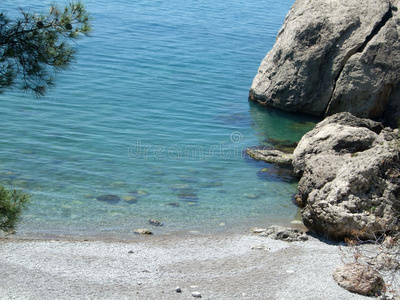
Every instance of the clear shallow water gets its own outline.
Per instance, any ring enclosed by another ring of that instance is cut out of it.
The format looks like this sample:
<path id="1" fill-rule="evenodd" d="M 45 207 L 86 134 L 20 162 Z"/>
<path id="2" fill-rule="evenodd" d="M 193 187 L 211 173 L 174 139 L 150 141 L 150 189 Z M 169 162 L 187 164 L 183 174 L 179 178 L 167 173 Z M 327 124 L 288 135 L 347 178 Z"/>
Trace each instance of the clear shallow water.
<path id="1" fill-rule="evenodd" d="M 213 0 L 199 1 L 119 1 L 86 0 L 85 4 L 94 17 L 92 37 L 80 41 L 77 62 L 68 70 L 57 77 L 56 87 L 41 99 L 15 91 L 1 95 L 0 178 L 3 184 L 25 189 L 33 195 L 32 202 L 19 227 L 21 233 L 69 233 L 74 234 L 127 233 L 136 228 L 148 227 L 148 219 L 154 218 L 166 223 L 157 233 L 194 230 L 206 232 L 230 230 L 257 224 L 288 223 L 296 216 L 297 208 L 289 201 L 296 190 L 296 183 L 277 172 L 269 165 L 244 158 L 243 151 L 246 147 L 266 144 L 268 138 L 296 141 L 312 126 L 305 117 L 264 109 L 247 102 L 248 90 L 261 60 L 274 43 L 276 34 L 293 1 L 245 1 L 235 0 L 228 3 Z M 37 11 L 44 10 L 50 1 L 3 1 L 4 10 L 18 6 Z M 136 197 L 137 203 L 131 204 L 121 201 L 113 205 L 95 199 L 102 195 L 116 195 L 122 198 Z"/>

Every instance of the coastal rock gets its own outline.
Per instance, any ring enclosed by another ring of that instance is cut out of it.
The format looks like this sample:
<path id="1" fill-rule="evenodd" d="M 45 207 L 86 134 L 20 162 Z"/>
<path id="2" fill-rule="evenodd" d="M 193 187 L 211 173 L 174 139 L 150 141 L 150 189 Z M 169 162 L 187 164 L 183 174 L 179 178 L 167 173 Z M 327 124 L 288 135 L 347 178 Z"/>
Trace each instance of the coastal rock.
<path id="1" fill-rule="evenodd" d="M 280 240 L 289 242 L 300 241 L 306 241 L 308 240 L 308 236 L 301 230 L 293 228 L 288 228 L 280 226 L 270 226 L 269 228 L 264 231 L 260 233 L 260 236 L 265 236 L 276 240 Z"/>
<path id="2" fill-rule="evenodd" d="M 339 268 L 334 271 L 333 276 L 334 280 L 343 288 L 351 292 L 356 293 L 367 296 L 372 296 L 381 292 L 384 285 L 384 281 L 382 277 L 379 273 L 369 266 L 356 263 L 347 264 Z"/>
<path id="3" fill-rule="evenodd" d="M 298 188 L 299 192 L 297 196 L 304 207 L 302 211 L 303 224 L 315 232 L 336 239 L 342 239 L 348 237 L 373 238 L 374 234 L 386 230 L 396 230 L 398 226 L 395 212 L 400 208 L 400 165 L 398 131 L 387 128 L 383 129 L 382 125 L 376 122 L 355 117 L 348 113 L 341 113 L 326 118 L 302 138 L 294 153 L 293 165 L 295 173 L 301 176 Z"/>
<path id="4" fill-rule="evenodd" d="M 278 150 L 270 149 L 265 149 L 249 148 L 245 150 L 247 154 L 254 159 L 263 161 L 265 162 L 274 164 L 287 166 L 292 164 L 292 161 L 293 155 L 288 153 L 283 152 Z"/>
<path id="5" fill-rule="evenodd" d="M 146 229 L 137 229 L 133 231 L 135 232 L 134 233 L 138 234 L 147 235 L 151 235 L 153 234 L 150 230 Z"/>
<path id="6" fill-rule="evenodd" d="M 396 12 L 400 1 L 376 0 L 357 1 L 353 0 L 297 0 L 287 16 L 283 26 L 279 32 L 274 47 L 263 60 L 250 90 L 250 99 L 262 104 L 279 108 L 284 110 L 303 112 L 320 116 L 346 111 L 358 116 L 376 119 L 384 118 L 393 124 L 400 117 L 400 102 L 398 101 L 400 93 L 400 16 Z"/>

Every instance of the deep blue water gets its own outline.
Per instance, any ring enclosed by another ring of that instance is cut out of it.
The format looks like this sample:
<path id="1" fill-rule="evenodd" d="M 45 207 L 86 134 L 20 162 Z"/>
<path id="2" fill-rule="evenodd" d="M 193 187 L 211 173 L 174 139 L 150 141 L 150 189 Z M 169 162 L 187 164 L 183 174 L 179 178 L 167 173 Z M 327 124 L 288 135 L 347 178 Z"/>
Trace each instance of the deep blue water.
<path id="1" fill-rule="evenodd" d="M 267 164 L 253 161 L 243 156 L 244 147 L 268 144 L 267 138 L 297 141 L 310 126 L 304 117 L 264 109 L 247 102 L 248 91 L 262 59 L 271 47 L 293 0 L 249 0 L 217 1 L 213 0 L 129 1 L 86 0 L 85 4 L 93 16 L 93 36 L 79 40 L 77 60 L 70 69 L 57 76 L 56 85 L 43 99 L 14 90 L 1 95 L 0 166 L 1 183 L 23 189 L 34 195 L 19 227 L 21 233 L 111 234 L 132 232 L 135 228 L 149 227 L 147 220 L 154 218 L 164 222 L 165 226 L 154 231 L 161 233 L 196 230 L 207 232 L 238 230 L 247 226 L 292 222 L 298 210 L 290 201 L 297 184 Z M 14 10 L 18 6 L 34 11 L 44 11 L 51 1 L 7 1 L 1 1 L 5 10 Z M 136 197 L 137 203 L 129 204 L 122 200 L 114 205 L 99 201 L 95 197 L 112 194 L 123 198 Z"/>

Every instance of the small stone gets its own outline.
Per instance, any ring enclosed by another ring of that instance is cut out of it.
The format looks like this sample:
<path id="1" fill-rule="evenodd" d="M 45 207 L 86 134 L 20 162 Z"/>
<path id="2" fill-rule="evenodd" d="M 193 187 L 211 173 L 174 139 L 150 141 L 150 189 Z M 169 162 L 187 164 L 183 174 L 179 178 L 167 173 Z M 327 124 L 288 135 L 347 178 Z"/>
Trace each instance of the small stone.
<path id="1" fill-rule="evenodd" d="M 153 234 L 150 230 L 146 229 L 137 229 L 133 232 L 137 234 L 147 235 L 151 235 Z"/>
<path id="2" fill-rule="evenodd" d="M 182 291 L 180 287 L 178 287 L 180 286 L 176 287 L 176 292 L 178 293 L 182 293 Z"/>
<path id="3" fill-rule="evenodd" d="M 180 205 L 180 204 L 176 202 L 173 202 L 166 204 L 172 207 L 179 207 Z"/>
<path id="4" fill-rule="evenodd" d="M 128 251 L 128 254 L 133 254 L 134 252 L 135 251 L 132 250 Z"/>
<path id="5" fill-rule="evenodd" d="M 250 248 L 253 250 L 270 250 L 264 245 L 257 245 Z"/>
<path id="6" fill-rule="evenodd" d="M 202 297 L 200 293 L 198 292 L 192 292 L 192 296 L 195 298 L 201 298 Z"/>
<path id="7" fill-rule="evenodd" d="M 159 221 L 154 219 L 150 219 L 149 222 L 150 225 L 160 227 L 164 225 L 163 223 Z"/>
<path id="8" fill-rule="evenodd" d="M 252 228 L 251 231 L 252 233 L 259 234 L 264 232 L 268 230 L 267 229 L 257 228 Z"/>

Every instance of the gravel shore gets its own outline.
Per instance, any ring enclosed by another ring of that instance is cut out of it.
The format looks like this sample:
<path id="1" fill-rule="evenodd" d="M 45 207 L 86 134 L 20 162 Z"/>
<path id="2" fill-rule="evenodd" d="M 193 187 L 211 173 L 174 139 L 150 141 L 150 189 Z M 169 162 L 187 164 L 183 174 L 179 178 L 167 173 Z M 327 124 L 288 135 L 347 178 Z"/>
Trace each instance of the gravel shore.
<path id="1" fill-rule="evenodd" d="M 180 236 L 141 236 L 129 241 L 104 241 L 71 239 L 49 240 L 12 238 L 8 239 L 0 239 L 0 299 L 194 299 L 191 292 L 199 292 L 203 299 L 369 299 L 349 292 L 339 287 L 332 278 L 332 273 L 335 268 L 342 265 L 341 259 L 342 255 L 338 246 L 325 243 L 313 238 L 306 242 L 297 242 L 289 243 L 249 234 L 202 236 L 198 235 Z M 181 289 L 181 293 L 176 292 L 177 287 Z"/>

